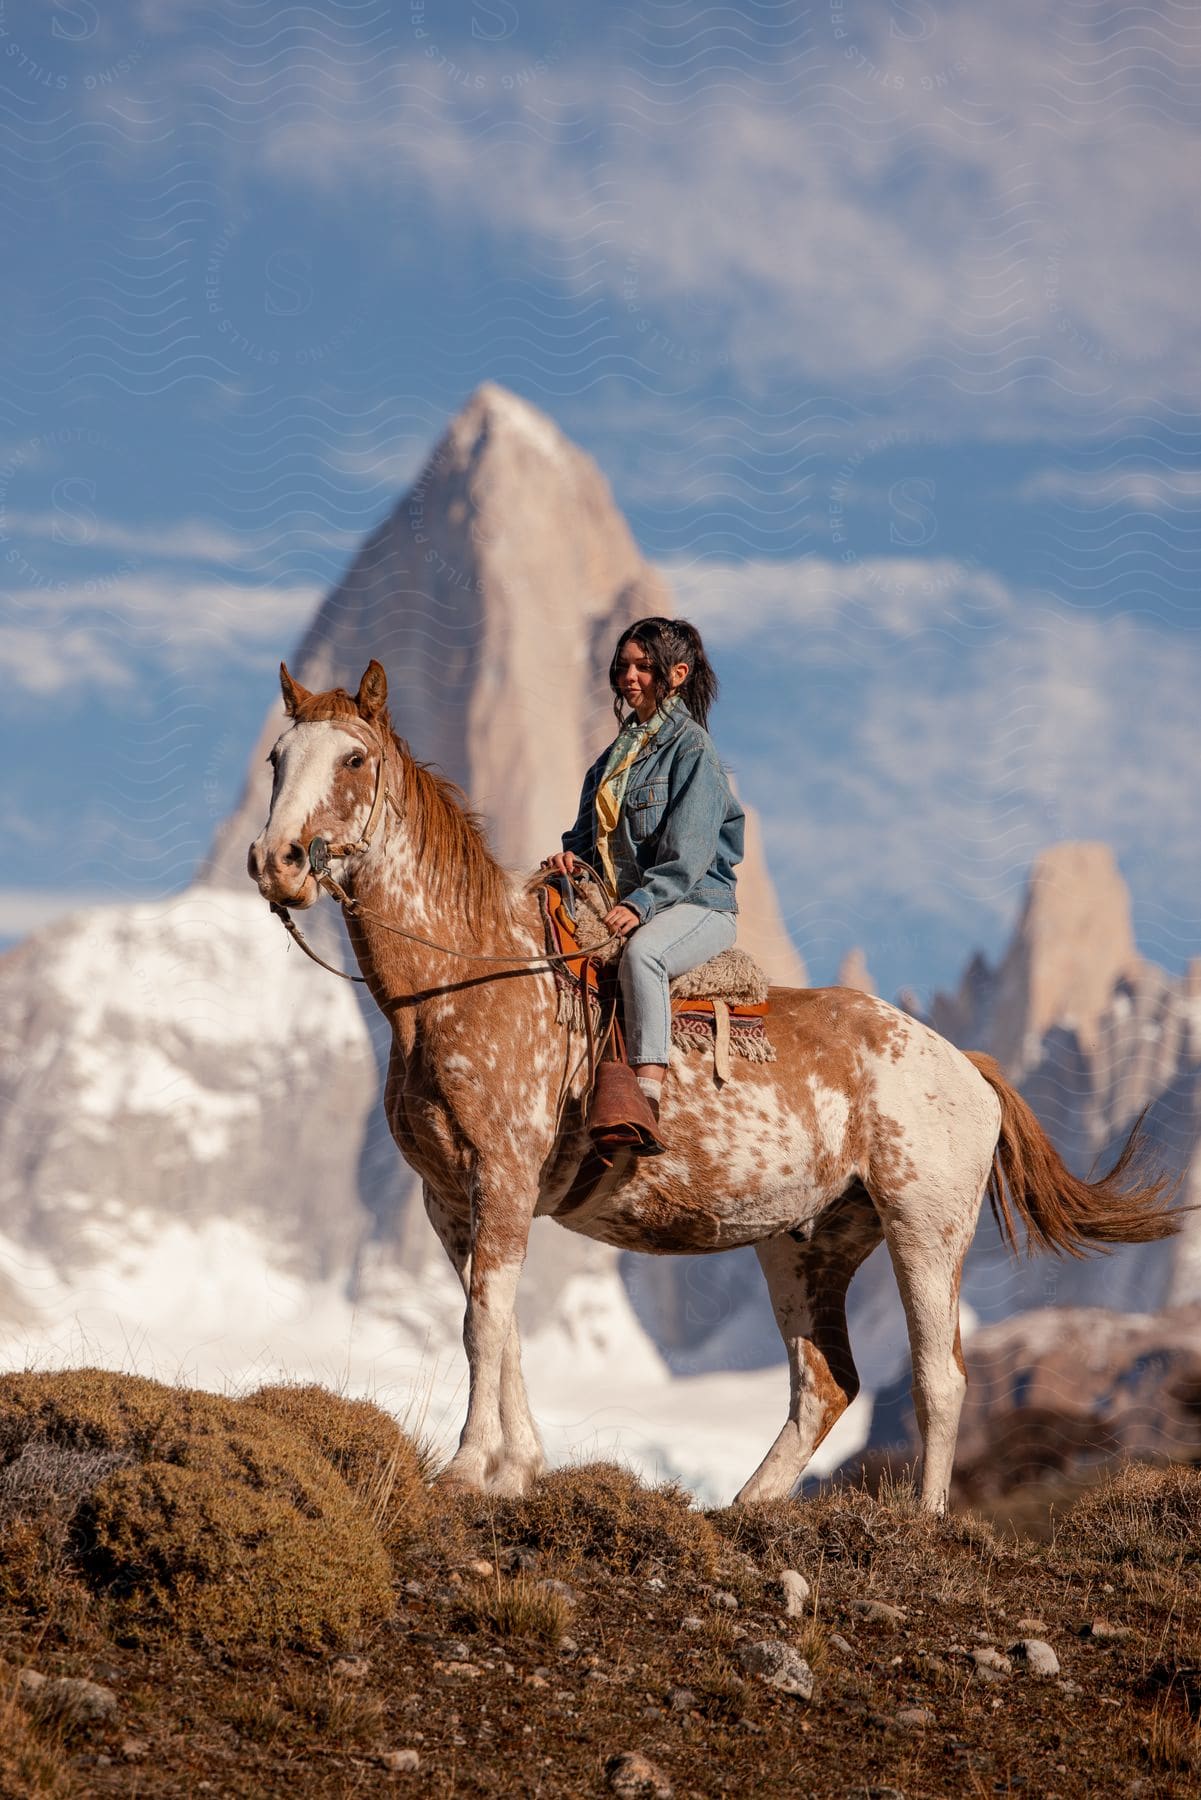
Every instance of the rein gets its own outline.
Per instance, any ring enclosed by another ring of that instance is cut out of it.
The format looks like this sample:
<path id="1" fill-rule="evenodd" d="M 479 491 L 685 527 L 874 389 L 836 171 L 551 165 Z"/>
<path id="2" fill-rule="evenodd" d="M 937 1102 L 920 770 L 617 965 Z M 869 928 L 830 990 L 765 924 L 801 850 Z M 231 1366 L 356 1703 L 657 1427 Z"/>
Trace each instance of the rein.
<path id="1" fill-rule="evenodd" d="M 339 903 L 345 914 L 368 921 L 401 938 L 446 955 L 483 964 L 503 966 L 515 974 L 533 973 L 555 965 L 581 961 L 580 952 L 568 953 L 544 952 L 534 955 L 489 955 L 445 945 L 397 926 L 353 898 L 330 872 L 329 865 L 335 859 L 367 851 L 389 804 L 399 816 L 399 809 L 385 782 L 385 749 L 377 738 L 377 777 L 371 810 L 359 839 L 331 846 L 321 836 L 312 838 L 308 852 L 309 868 L 319 888 Z M 270 911 L 280 919 L 289 936 L 313 962 L 330 973 L 355 984 L 369 985 L 363 975 L 351 975 L 324 960 L 309 944 L 285 904 L 270 901 Z M 597 1058 L 590 1006 L 587 997 L 587 966 L 598 951 L 625 940 L 620 934 L 612 933 L 589 955 L 584 957 L 581 972 L 589 1088 L 593 1085 Z M 604 877 L 577 857 L 578 866 L 595 879 L 605 900 L 617 904 Z M 600 1040 L 602 1056 L 615 1024 L 615 1012 Z M 536 875 L 527 886 L 533 887 L 556 878 L 553 873 Z M 447 991 L 435 987 L 431 992 Z"/>
<path id="2" fill-rule="evenodd" d="M 577 949 L 572 955 L 545 949 L 536 956 L 485 956 L 481 950 L 457 950 L 449 943 L 440 943 L 390 922 L 347 893 L 330 872 L 330 864 L 341 857 L 355 857 L 371 849 L 371 842 L 388 805 L 399 815 L 400 811 L 384 782 L 385 745 L 376 738 L 376 758 L 375 795 L 361 835 L 345 844 L 331 844 L 316 836 L 308 847 L 308 865 L 317 885 L 354 918 L 363 918 L 396 936 L 447 956 L 455 956 L 471 963 L 496 963 L 517 972 L 532 972 L 537 968 L 548 968 L 555 963 L 576 963 L 581 956 Z M 269 900 L 270 908 L 291 938 L 313 962 L 344 981 L 356 981 L 361 986 L 367 986 L 366 976 L 350 976 L 317 954 L 286 906 L 277 900 Z M 576 859 L 598 884 L 602 895 L 616 906 L 616 895 L 610 895 L 609 884 L 586 862 Z M 610 944 L 625 942 L 618 932 L 611 932 L 596 949 L 607 950 Z M 555 879 L 552 875 L 537 875 L 529 886 Z"/>

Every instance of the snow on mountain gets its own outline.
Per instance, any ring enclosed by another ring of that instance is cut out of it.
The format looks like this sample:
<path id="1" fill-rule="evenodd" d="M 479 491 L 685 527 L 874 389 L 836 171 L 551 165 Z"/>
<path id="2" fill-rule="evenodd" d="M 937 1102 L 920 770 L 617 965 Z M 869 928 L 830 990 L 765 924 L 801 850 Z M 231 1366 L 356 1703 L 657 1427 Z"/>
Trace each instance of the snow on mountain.
<path id="1" fill-rule="evenodd" d="M 281 724 L 273 705 L 249 762 L 244 796 L 217 836 L 201 883 L 167 903 L 97 909 L 49 925 L 0 961 L 0 1329 L 7 1361 L 99 1359 L 234 1386 L 280 1368 L 375 1391 L 401 1414 L 423 1406 L 442 1433 L 462 1415 L 461 1297 L 384 1123 L 378 1086 L 388 1027 L 354 990 L 299 956 L 244 877 L 245 848 L 267 813 L 264 753 Z M 305 685 L 353 684 L 372 655 L 386 663 L 395 719 L 419 755 L 437 761 L 487 813 L 494 842 L 510 867 L 532 867 L 572 819 L 580 773 L 612 729 L 603 666 L 619 629 L 642 613 L 673 610 L 667 583 L 642 558 L 598 468 L 534 407 L 486 383 L 454 418 L 415 485 L 366 542 L 313 621 L 292 667 Z M 707 1259 L 625 1257 L 541 1220 L 534 1228 L 520 1306 L 531 1390 L 555 1457 L 615 1448 L 645 1468 L 678 1473 L 708 1493 L 730 1493 L 758 1460 L 783 1420 L 787 1383 L 778 1336 L 752 1252 Z M 1003 1055 L 1074 1167 L 1112 1148 L 1145 1103 L 1153 1141 L 1201 1195 L 1201 965 L 1176 982 L 1136 956 L 1122 881 L 1103 846 L 1058 847 L 1038 863 L 1011 948 L 996 972 L 976 958 L 956 995 L 935 1000 L 934 1022 L 957 1042 Z M 985 1223 L 968 1262 L 964 1298 L 984 1323 L 1059 1300 L 1147 1309 L 1201 1298 L 1201 1225 L 1180 1240 L 1077 1265 L 1013 1262 Z M 851 1336 L 867 1388 L 885 1384 L 907 1351 L 903 1320 L 887 1257 L 877 1251 L 850 1290 Z M 740 873 L 740 938 L 782 983 L 805 980 L 780 918 L 751 812 L 747 861 Z M 826 1467 L 863 1441 L 871 1404 L 861 1399 L 822 1449 Z M 327 905 L 305 922 L 327 956 L 342 954 L 341 924 Z"/>

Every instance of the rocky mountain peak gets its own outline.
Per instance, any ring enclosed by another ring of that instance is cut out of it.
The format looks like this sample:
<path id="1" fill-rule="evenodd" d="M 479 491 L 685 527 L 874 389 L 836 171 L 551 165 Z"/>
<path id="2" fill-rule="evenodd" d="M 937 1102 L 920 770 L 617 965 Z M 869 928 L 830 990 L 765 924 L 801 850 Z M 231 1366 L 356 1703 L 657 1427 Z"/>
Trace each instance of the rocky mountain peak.
<path id="1" fill-rule="evenodd" d="M 1096 842 L 1063 842 L 1042 851 L 1032 867 L 1026 898 L 1013 940 L 999 971 L 995 1002 L 994 1051 L 1005 1064 L 1019 1067 L 1038 1054 L 1043 1035 L 1053 1024 L 1075 1031 L 1085 1048 L 1121 977 L 1135 972 L 1139 961 L 1133 934 L 1129 893 L 1109 846 Z"/>
<path id="2" fill-rule="evenodd" d="M 837 977 L 837 985 L 853 989 L 866 994 L 876 994 L 876 985 L 868 967 L 864 950 L 859 946 L 853 946 L 846 951 L 841 959 Z"/>
<path id="3" fill-rule="evenodd" d="M 606 678 L 608 659 L 620 630 L 642 615 L 675 611 L 665 578 L 642 556 L 598 466 L 537 407 L 491 380 L 478 387 L 448 425 L 414 484 L 365 542 L 322 605 L 289 667 L 306 687 L 354 686 L 370 657 L 379 658 L 388 673 L 391 716 L 418 756 L 435 763 L 460 784 L 486 819 L 497 856 L 510 868 L 527 870 L 559 845 L 561 832 L 573 823 L 583 771 L 616 730 Z M 739 877 L 740 941 L 782 983 L 803 985 L 805 972 L 784 927 L 767 871 L 756 821 L 748 810 L 747 855 Z M 283 723 L 275 697 L 249 761 L 244 793 L 232 816 L 220 827 L 203 874 L 209 881 L 242 888 L 246 847 L 266 817 L 270 778 L 263 759 Z"/>
<path id="4" fill-rule="evenodd" d="M 994 971 L 980 955 L 974 958 L 955 996 L 936 995 L 931 1012 L 932 1024 L 961 1044 L 986 1045 L 1012 1074 L 1019 1077 L 1038 1061 L 1045 1033 L 1056 1027 L 1074 1033 L 1082 1051 L 1087 1054 L 1120 980 L 1137 980 L 1142 966 L 1134 940 L 1129 893 L 1109 846 L 1098 842 L 1063 842 L 1042 850 L 1032 866 L 1021 914 L 1004 958 Z"/>

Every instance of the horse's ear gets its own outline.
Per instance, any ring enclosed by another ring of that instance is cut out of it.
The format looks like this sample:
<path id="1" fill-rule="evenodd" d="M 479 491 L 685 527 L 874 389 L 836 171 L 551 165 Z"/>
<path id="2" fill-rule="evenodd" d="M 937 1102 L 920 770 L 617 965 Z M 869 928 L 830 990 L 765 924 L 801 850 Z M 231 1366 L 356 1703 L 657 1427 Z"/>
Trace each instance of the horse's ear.
<path id="1" fill-rule="evenodd" d="M 285 663 L 280 663 L 280 683 L 285 711 L 289 717 L 295 718 L 302 704 L 311 697 L 309 691 L 291 677 Z"/>
<path id="2" fill-rule="evenodd" d="M 362 677 L 355 700 L 356 708 L 365 720 L 372 721 L 383 711 L 387 700 L 387 679 L 384 669 L 377 660 L 372 659 Z"/>

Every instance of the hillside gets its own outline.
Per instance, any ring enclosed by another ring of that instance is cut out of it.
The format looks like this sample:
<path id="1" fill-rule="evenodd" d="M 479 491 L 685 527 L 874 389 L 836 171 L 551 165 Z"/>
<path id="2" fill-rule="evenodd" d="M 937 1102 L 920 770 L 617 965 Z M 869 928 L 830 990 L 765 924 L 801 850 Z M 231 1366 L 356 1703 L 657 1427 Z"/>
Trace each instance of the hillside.
<path id="1" fill-rule="evenodd" d="M 1197 1583 L 1201 1473 L 1138 1469 L 1090 1493 L 1047 1543 L 1001 1537 L 970 1512 L 940 1523 L 917 1516 L 904 1486 L 880 1498 L 849 1489 L 807 1503 L 701 1514 L 676 1490 L 647 1488 L 613 1465 L 584 1465 L 547 1477 L 524 1502 L 492 1502 L 430 1490 L 420 1451 L 376 1408 L 311 1389 L 266 1389 L 240 1402 L 87 1371 L 0 1379 L 0 1644 L 6 1692 L 0 1787 L 3 1796 L 338 1796 L 350 1793 L 537 1795 L 939 1796 L 959 1792 L 1187 1796 L 1201 1777 L 1201 1589 Z"/>

